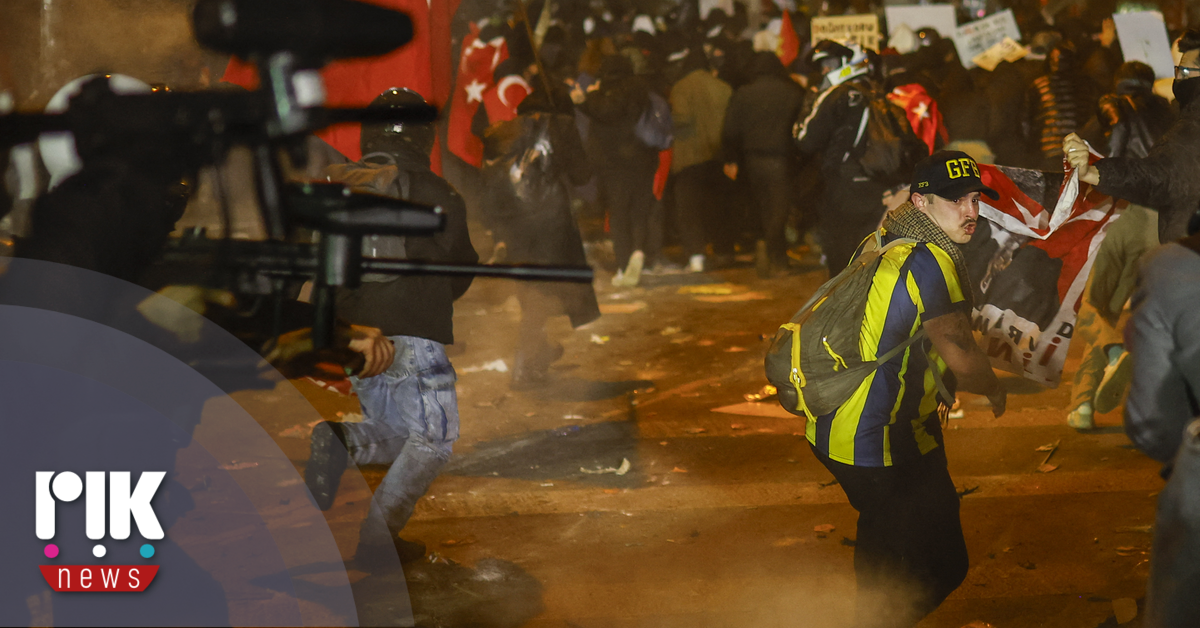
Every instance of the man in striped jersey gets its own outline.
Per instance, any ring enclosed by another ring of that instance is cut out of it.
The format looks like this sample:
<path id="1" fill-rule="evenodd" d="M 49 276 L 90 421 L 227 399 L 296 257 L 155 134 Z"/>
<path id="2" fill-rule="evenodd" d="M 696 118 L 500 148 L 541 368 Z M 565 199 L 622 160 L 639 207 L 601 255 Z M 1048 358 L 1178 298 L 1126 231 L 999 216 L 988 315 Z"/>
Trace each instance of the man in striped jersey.
<path id="1" fill-rule="evenodd" d="M 969 242 L 975 230 L 981 193 L 996 199 L 997 193 L 982 183 L 976 162 L 963 152 L 941 150 L 916 165 L 909 202 L 884 217 L 885 241 L 907 237 L 917 242 L 894 246 L 884 254 L 873 281 L 859 338 L 864 358 L 871 359 L 923 331 L 927 336 L 871 373 L 841 408 L 808 421 L 806 434 L 816 456 L 833 473 L 859 515 L 854 563 L 859 590 L 855 625 L 861 628 L 913 626 L 963 582 L 969 565 L 959 514 L 959 497 L 949 475 L 939 419 L 953 402 L 954 387 L 987 396 L 997 417 L 1005 410 L 1006 394 L 972 335 L 970 319 L 972 293 L 960 245 Z"/>

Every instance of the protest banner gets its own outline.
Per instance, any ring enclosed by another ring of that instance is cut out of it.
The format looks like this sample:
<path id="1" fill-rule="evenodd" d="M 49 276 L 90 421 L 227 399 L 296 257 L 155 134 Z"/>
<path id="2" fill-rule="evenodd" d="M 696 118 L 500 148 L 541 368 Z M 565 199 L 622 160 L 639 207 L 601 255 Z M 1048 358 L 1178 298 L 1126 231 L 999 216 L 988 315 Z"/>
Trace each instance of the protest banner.
<path id="1" fill-rule="evenodd" d="M 1128 204 L 1102 194 L 1078 180 L 1074 173 L 1054 173 L 980 164 L 982 182 L 1000 193 L 1000 199 L 981 198 L 980 217 L 973 239 L 962 248 L 967 263 L 974 300 L 972 322 L 975 330 L 982 333 L 981 345 L 994 366 L 1052 388 L 1059 383 L 1087 278 L 1108 226 Z"/>
<path id="2" fill-rule="evenodd" d="M 954 6 L 949 4 L 932 4 L 930 5 L 902 5 L 885 7 L 885 17 L 889 34 L 893 33 L 900 25 L 905 25 L 914 31 L 927 27 L 934 28 L 943 37 L 953 37 L 957 28 L 957 20 Z"/>
<path id="3" fill-rule="evenodd" d="M 872 14 L 813 18 L 811 22 L 811 30 L 812 42 L 818 42 L 824 40 L 832 40 L 836 41 L 853 40 L 865 49 L 878 51 L 880 32 L 878 15 Z"/>
<path id="4" fill-rule="evenodd" d="M 1174 78 L 1174 64 L 1171 52 L 1171 47 L 1162 13 L 1152 11 L 1133 13 L 1117 14 L 1113 16 L 1123 56 L 1125 61 L 1140 61 L 1152 67 L 1158 79 Z"/>
<path id="5" fill-rule="evenodd" d="M 975 67 L 974 58 L 984 53 L 997 44 L 1001 43 L 1006 37 L 1020 41 L 1021 35 L 1011 10 L 1004 10 L 982 19 L 961 26 L 956 29 L 953 39 L 960 59 L 964 67 L 968 69 Z"/>

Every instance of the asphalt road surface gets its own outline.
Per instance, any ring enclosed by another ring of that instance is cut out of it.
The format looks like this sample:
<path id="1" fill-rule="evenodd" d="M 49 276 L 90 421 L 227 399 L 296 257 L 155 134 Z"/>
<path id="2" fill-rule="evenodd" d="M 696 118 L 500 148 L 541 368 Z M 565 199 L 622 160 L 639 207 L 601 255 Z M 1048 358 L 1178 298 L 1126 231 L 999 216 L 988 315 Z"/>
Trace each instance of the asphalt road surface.
<path id="1" fill-rule="evenodd" d="M 850 625 L 854 595 L 852 560 L 856 513 L 808 448 L 801 421 L 782 412 L 777 403 L 745 401 L 765 384 L 761 363 L 771 337 L 825 278 L 824 270 L 760 282 L 749 268 L 704 274 L 651 277 L 647 286 L 617 291 L 601 276 L 597 281 L 603 317 L 583 329 L 571 330 L 564 318 L 551 321 L 550 334 L 567 348 L 546 387 L 520 393 L 508 389 L 512 360 L 519 312 L 510 282 L 480 279 L 456 306 L 456 365 L 462 428 L 454 459 L 420 504 L 403 537 L 425 542 L 437 563 L 471 567 L 496 558 L 513 564 L 533 582 L 505 612 L 531 628 L 668 627 L 839 627 Z M 1067 363 L 1066 383 L 1052 390 L 1003 374 L 1011 393 L 1006 416 L 993 418 L 985 398 L 961 394 L 964 418 L 951 420 L 945 438 L 951 473 L 963 496 L 962 517 L 972 564 L 966 581 L 921 627 L 958 628 L 963 626 L 1092 628 L 1117 625 L 1116 609 L 1143 599 L 1156 495 L 1162 486 L 1157 464 L 1134 450 L 1121 429 L 1121 411 L 1097 417 L 1098 429 L 1080 434 L 1065 424 L 1070 381 L 1081 347 L 1075 346 Z M 349 470 L 335 505 L 326 515 L 344 556 L 352 556 L 357 538 L 356 518 L 385 469 Z M 310 410 L 287 413 L 267 427 L 291 460 L 301 468 L 308 455 L 308 433 L 317 417 Z M 293 383 L 325 418 L 355 419 L 356 400 L 300 381 Z M 236 397 L 243 406 L 280 403 L 284 387 Z M 249 585 L 242 593 L 248 609 L 271 594 Z M 469 604 L 474 593 L 452 594 L 439 602 Z M 1059 443 L 1044 471 L 1044 445 Z M 319 599 L 311 604 L 313 616 L 320 617 Z"/>

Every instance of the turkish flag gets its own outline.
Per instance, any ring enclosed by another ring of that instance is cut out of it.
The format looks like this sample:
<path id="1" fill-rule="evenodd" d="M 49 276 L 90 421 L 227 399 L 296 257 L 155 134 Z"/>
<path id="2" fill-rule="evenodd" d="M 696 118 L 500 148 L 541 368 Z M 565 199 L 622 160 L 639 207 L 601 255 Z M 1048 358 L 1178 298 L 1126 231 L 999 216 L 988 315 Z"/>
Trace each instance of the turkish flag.
<path id="1" fill-rule="evenodd" d="M 327 93 L 326 105 L 332 107 L 364 107 L 377 96 L 392 87 L 408 88 L 420 93 L 429 103 L 442 107 L 448 99 L 450 80 L 450 24 L 459 0 L 432 2 L 425 0 L 364 0 L 368 3 L 404 12 L 412 19 L 414 30 L 413 41 L 395 51 L 379 57 L 334 61 L 321 70 Z M 360 124 L 342 124 L 321 130 L 316 134 L 352 161 L 360 159 Z M 231 59 L 222 80 L 250 89 L 258 88 L 259 80 L 255 66 L 235 57 Z M 440 171 L 440 154 L 436 149 L 433 158 L 435 171 Z"/>
<path id="2" fill-rule="evenodd" d="M 778 48 L 776 52 L 784 66 L 787 67 L 795 60 L 799 53 L 800 49 L 800 41 L 794 28 L 792 20 L 788 11 L 783 11 Z"/>
<path id="3" fill-rule="evenodd" d="M 484 103 L 488 117 L 489 125 L 511 120 L 517 117 L 517 107 L 532 91 L 531 87 L 522 76 L 514 74 L 502 78 L 484 93 Z"/>
<path id="4" fill-rule="evenodd" d="M 931 154 L 934 152 L 937 138 L 940 137 L 943 144 L 948 142 L 948 132 L 943 123 L 943 118 L 938 109 L 937 103 L 920 84 L 914 83 L 896 87 L 887 97 L 890 101 L 904 109 L 913 131 L 929 148 Z"/>
<path id="5" fill-rule="evenodd" d="M 450 102 L 449 120 L 447 130 L 447 149 L 467 163 L 477 167 L 482 165 L 483 146 L 481 140 L 471 132 L 471 125 L 479 106 L 484 102 L 485 92 L 492 87 L 494 69 L 508 57 L 507 45 L 502 37 L 487 41 L 479 40 L 479 28 L 472 23 L 468 36 L 464 37 L 456 82 Z"/>

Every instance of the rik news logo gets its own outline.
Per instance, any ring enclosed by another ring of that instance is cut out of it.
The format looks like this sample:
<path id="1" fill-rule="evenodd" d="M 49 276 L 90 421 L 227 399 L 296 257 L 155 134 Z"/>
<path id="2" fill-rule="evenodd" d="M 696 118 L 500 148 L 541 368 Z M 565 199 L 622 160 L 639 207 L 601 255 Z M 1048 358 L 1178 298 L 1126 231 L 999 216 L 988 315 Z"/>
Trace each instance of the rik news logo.
<path id="1" fill-rule="evenodd" d="M 75 472 L 36 472 L 35 528 L 38 539 L 51 542 L 56 532 L 56 507 L 59 502 L 73 502 L 83 495 L 85 500 L 85 530 L 87 539 L 100 542 L 108 538 L 121 541 L 129 539 L 132 519 L 142 538 L 148 540 L 163 540 L 164 532 L 150 503 L 167 473 L 158 471 L 142 472 L 131 491 L 131 472 L 85 472 L 83 481 Z M 61 564 L 56 562 L 39 566 L 48 585 L 56 592 L 142 592 L 152 582 L 159 569 L 158 565 Z M 60 559 L 60 547 L 50 542 L 44 549 L 45 558 Z M 97 543 L 91 552 L 96 559 L 103 559 L 108 553 L 104 543 Z M 156 553 L 153 545 L 146 543 L 140 547 L 141 558 L 150 559 Z M 78 557 L 62 557 L 73 561 Z"/>

